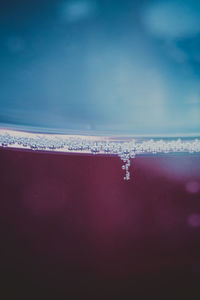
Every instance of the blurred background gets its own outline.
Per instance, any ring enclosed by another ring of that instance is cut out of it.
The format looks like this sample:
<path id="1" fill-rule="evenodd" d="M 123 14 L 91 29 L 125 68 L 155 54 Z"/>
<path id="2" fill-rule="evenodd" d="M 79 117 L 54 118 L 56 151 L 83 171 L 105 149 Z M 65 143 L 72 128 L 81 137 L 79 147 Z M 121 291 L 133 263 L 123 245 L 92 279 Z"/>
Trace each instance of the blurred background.
<path id="1" fill-rule="evenodd" d="M 0 3 L 0 126 L 31 129 L 81 133 L 86 132 L 93 134 L 148 135 L 197 135 L 200 131 L 200 2 L 195 0 L 62 0 L 7 0 Z"/>

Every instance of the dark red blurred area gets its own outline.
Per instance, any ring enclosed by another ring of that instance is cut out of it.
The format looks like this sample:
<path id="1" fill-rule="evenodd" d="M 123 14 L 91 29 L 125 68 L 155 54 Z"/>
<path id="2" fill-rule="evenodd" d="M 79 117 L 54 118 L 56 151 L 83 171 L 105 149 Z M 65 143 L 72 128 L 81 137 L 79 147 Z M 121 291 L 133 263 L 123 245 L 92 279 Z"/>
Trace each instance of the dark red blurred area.
<path id="1" fill-rule="evenodd" d="M 20 299 L 40 298 L 69 299 L 128 299 L 135 296 L 139 299 L 154 297 L 161 299 L 183 299 L 186 295 L 188 299 L 196 298 L 200 290 L 200 155 L 172 155 L 136 157 L 131 163 L 131 181 L 127 182 L 123 180 L 124 172 L 121 168 L 122 163 L 118 157 L 102 156 L 58 154 L 51 153 L 0 149 L 0 222 L 0 264 L 1 280 L 0 299 L 14 299 L 13 295 Z"/>

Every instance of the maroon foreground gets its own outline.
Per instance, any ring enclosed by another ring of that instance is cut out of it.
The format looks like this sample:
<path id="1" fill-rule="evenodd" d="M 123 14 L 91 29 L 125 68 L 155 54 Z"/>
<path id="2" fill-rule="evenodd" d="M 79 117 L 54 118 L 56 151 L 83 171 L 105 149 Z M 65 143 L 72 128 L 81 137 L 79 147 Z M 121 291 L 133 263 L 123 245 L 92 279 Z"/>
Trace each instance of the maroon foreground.
<path id="1" fill-rule="evenodd" d="M 127 299 L 136 295 L 138 299 L 149 299 L 156 296 L 160 299 L 186 299 L 198 299 L 200 294 L 200 155 L 171 155 L 138 157 L 131 163 L 131 182 L 123 181 L 124 172 L 121 168 L 122 164 L 119 158 L 102 156 L 72 155 L 0 149 L 0 260 L 1 285 L 0 292 L 0 299 L 42 299 L 84 299 Z"/>

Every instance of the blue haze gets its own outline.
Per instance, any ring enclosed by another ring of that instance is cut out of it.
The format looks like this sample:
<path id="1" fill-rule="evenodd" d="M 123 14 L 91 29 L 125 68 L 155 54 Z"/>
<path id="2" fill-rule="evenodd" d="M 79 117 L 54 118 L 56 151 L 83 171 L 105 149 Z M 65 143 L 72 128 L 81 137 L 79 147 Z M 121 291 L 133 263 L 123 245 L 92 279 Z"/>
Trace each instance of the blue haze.
<path id="1" fill-rule="evenodd" d="M 200 134 L 200 2 L 193 0 L 156 0 L 73 0 L 67 1 L 51 0 L 45 1 L 39 0 L 19 1 L 0 1 L 0 126 L 11 126 L 15 128 L 35 128 L 39 131 L 43 129 L 70 132 L 98 134 L 104 133 L 125 135 L 130 134 L 149 135 Z"/>

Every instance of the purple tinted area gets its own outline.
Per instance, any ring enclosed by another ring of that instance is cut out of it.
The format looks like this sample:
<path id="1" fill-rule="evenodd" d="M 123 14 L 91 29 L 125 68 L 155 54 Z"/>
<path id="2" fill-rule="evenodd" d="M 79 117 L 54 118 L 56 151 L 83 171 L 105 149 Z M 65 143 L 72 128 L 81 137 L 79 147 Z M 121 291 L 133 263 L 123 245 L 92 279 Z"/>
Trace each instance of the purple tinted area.
<path id="1" fill-rule="evenodd" d="M 1 171 L 0 176 L 0 218 L 1 222 L 0 237 L 1 292 L 9 298 L 12 293 L 28 299 L 35 295 L 53 296 L 57 299 L 72 297 L 79 299 L 86 297 L 106 299 L 125 299 L 129 296 L 137 295 L 145 299 L 155 295 L 162 299 L 167 295 L 174 299 L 187 294 L 192 297 L 193 292 L 198 291 L 200 272 L 200 206 L 200 192 L 197 188 L 200 181 L 200 155 L 171 155 L 138 157 L 131 162 L 131 172 L 133 176 L 130 182 L 123 181 L 123 172 L 120 159 L 116 157 L 102 156 L 72 155 L 1 149 L 0 154 Z"/>

